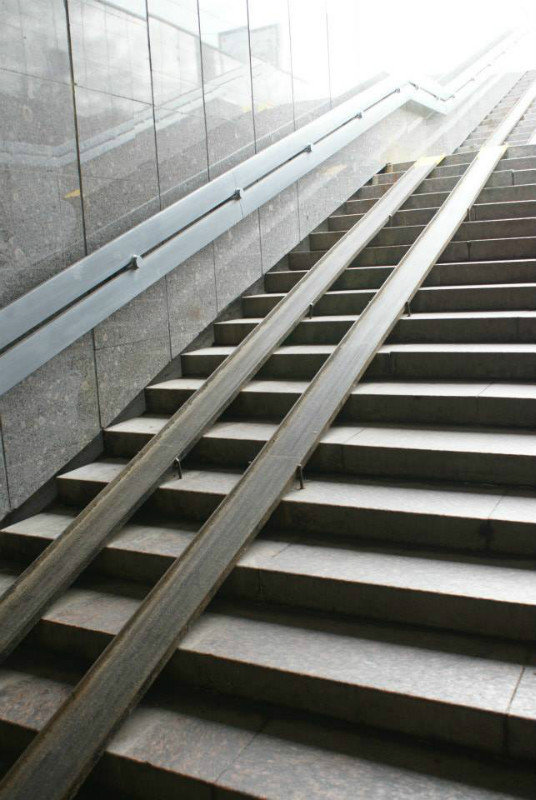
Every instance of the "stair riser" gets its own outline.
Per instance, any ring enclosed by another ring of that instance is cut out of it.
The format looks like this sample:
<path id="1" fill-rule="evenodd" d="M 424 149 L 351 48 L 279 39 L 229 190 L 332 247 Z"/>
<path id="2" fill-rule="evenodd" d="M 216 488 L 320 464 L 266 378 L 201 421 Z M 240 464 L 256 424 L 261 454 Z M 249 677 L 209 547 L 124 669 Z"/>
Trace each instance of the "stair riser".
<path id="1" fill-rule="evenodd" d="M 343 274 L 333 285 L 333 290 L 346 290 L 375 289 L 379 288 L 392 271 L 392 267 L 380 268 L 357 270 L 348 269 Z M 285 272 L 274 272 L 265 274 L 265 288 L 268 293 L 286 293 L 304 276 L 294 271 L 287 271 Z M 536 277 L 536 268 L 532 271 Z M 504 273 L 501 279 L 504 280 Z"/>
<path id="2" fill-rule="evenodd" d="M 444 740 L 495 752 L 501 752 L 503 748 L 503 720 L 500 714 L 457 707 L 384 692 L 371 688 L 350 686 L 340 682 L 304 675 L 297 678 L 295 673 L 288 673 L 242 662 L 217 660 L 198 653 L 181 653 L 170 665 L 170 674 L 182 680 L 254 699 L 260 697 L 267 701 L 324 714 L 352 722 L 358 722 L 382 728 Z"/>
<path id="3" fill-rule="evenodd" d="M 525 146 L 509 146 L 505 155 L 505 159 L 518 158 L 532 157 L 536 156 L 536 145 L 529 145 Z M 445 161 L 443 163 L 448 165 L 452 164 L 469 163 L 470 159 L 465 156 L 457 154 L 453 154 L 446 157 Z M 394 166 L 396 170 L 397 165 Z"/>
<path id="4" fill-rule="evenodd" d="M 504 187 L 514 185 L 534 184 L 536 181 L 536 170 L 530 169 L 515 172 L 513 181 L 509 172 L 499 171 L 492 174 L 486 184 L 487 188 L 498 187 Z M 431 178 L 425 179 L 416 191 L 416 193 L 427 192 L 436 192 L 451 191 L 459 180 L 456 176 L 452 178 Z"/>
<path id="5" fill-rule="evenodd" d="M 418 513 L 363 505 L 345 505 L 338 502 L 335 483 L 334 491 L 329 504 L 320 499 L 316 501 L 297 489 L 286 496 L 272 516 L 270 525 L 278 529 L 299 530 L 305 533 L 325 535 L 333 532 L 338 536 L 407 544 L 414 546 L 433 547 L 475 552 L 490 551 L 499 553 L 533 557 L 536 534 L 536 521 L 489 520 L 485 517 L 468 517 L 466 509 L 453 507 L 451 515 L 435 514 L 429 508 Z M 173 488 L 164 487 L 157 490 L 147 505 L 153 511 L 202 523 L 211 515 L 225 495 L 221 492 L 207 492 L 185 488 L 176 483 Z M 58 485 L 61 501 L 78 506 L 88 503 L 106 484 L 96 482 L 59 479 Z"/>
<path id="6" fill-rule="evenodd" d="M 359 616 L 386 621 L 425 625 L 454 631 L 531 641 L 534 635 L 533 610 L 519 604 L 494 602 L 483 598 L 460 597 L 363 582 L 341 581 L 328 577 L 295 573 L 291 571 L 271 570 L 240 564 L 233 571 L 219 591 L 220 596 L 251 602 L 259 602 L 352 615 L 359 609 Z M 153 585 L 174 562 L 173 556 L 132 549 L 115 547 L 108 545 L 88 569 L 90 574 Z M 39 539 L 3 533 L 1 539 L 4 555 L 24 565 L 38 557 L 52 540 L 44 536 Z"/>
<path id="7" fill-rule="evenodd" d="M 505 286 L 498 285 L 473 287 L 439 288 L 421 289 L 411 301 L 411 309 L 413 313 L 429 313 L 453 311 L 495 311 L 536 309 L 536 286 L 515 285 Z M 359 315 L 374 296 L 373 292 L 362 291 L 354 293 L 326 293 L 314 308 L 314 316 L 333 315 Z M 243 313 L 245 317 L 259 318 L 269 313 L 282 299 L 277 295 L 262 295 L 243 299 Z"/>
<path id="8" fill-rule="evenodd" d="M 536 340 L 536 319 L 518 317 L 500 318 L 492 317 L 488 318 L 460 319 L 453 318 L 441 319 L 420 319 L 412 314 L 411 318 L 404 315 L 389 338 L 389 342 L 408 343 L 427 342 L 432 343 L 465 342 L 482 343 L 519 342 L 532 343 Z M 300 323 L 287 340 L 285 344 L 337 344 L 352 325 L 352 320 L 316 320 Z M 257 324 L 245 321 L 215 327 L 215 344 L 223 346 L 234 346 L 239 344 Z"/>
<path id="9" fill-rule="evenodd" d="M 410 448 L 321 442 L 308 463 L 308 469 L 321 473 L 368 476 L 375 478 L 394 478 L 455 481 L 462 475 L 467 482 L 522 486 L 536 486 L 536 461 L 535 457 L 479 452 L 458 452 L 448 449 L 447 443 L 444 450 L 419 450 Z M 193 450 L 190 457 L 192 463 L 216 467 L 245 469 L 266 443 L 257 439 L 225 437 L 223 433 L 218 437 L 204 436 Z M 151 436 L 143 434 L 108 432 L 105 436 L 105 446 L 108 456 L 132 457 L 150 440 Z"/>
<path id="10" fill-rule="evenodd" d="M 515 354 L 495 352 L 490 353 L 468 352 L 459 353 L 440 352 L 426 353 L 414 353 L 402 352 L 381 353 L 376 356 L 367 373 L 368 378 L 393 378 L 455 380 L 457 379 L 478 380 L 533 381 L 536 368 L 536 357 L 531 353 L 521 353 Z"/>
<path id="11" fill-rule="evenodd" d="M 325 294 L 315 306 L 315 313 L 319 315 L 344 314 L 359 314 L 366 306 L 374 296 L 374 291 L 363 291 L 358 293 L 338 294 Z M 263 317 L 276 306 L 281 299 L 278 295 L 262 295 L 243 298 L 242 304 L 243 314 L 247 317 Z"/>
<path id="12" fill-rule="evenodd" d="M 536 218 L 524 218 L 520 219 L 505 219 L 499 220 L 467 222 L 462 224 L 453 238 L 454 241 L 468 241 L 517 237 L 528 237 L 536 235 Z M 412 244 L 424 228 L 424 224 L 414 226 L 386 227 L 371 241 L 369 246 L 388 246 L 404 244 Z M 310 234 L 311 250 L 327 250 L 334 246 L 345 235 L 341 230 Z"/>
<path id="13" fill-rule="evenodd" d="M 477 598 L 457 597 L 429 592 L 417 592 L 394 587 L 321 579 L 316 576 L 300 575 L 260 569 L 250 570 L 236 568 L 223 588 L 223 594 L 249 602 L 254 601 L 353 615 L 358 611 L 359 616 L 385 621 L 430 626 L 446 630 L 483 635 L 501 636 L 507 639 L 532 641 L 534 637 L 534 613 L 532 608 L 516 604 L 504 604 Z"/>
<path id="14" fill-rule="evenodd" d="M 519 218 L 536 217 L 536 201 L 523 201 L 517 202 L 490 204 L 482 204 L 471 207 L 469 220 L 474 221 L 501 220 Z M 417 209 L 398 212 L 393 218 L 389 227 L 405 227 L 417 225 L 426 225 L 436 213 L 436 209 Z M 360 215 L 333 216 L 329 221 L 330 232 L 347 231 L 361 219 Z"/>
<path id="15" fill-rule="evenodd" d="M 536 282 L 536 260 L 521 261 L 469 263 L 438 264 L 432 269 L 424 283 L 425 286 L 448 286 L 505 283 L 527 283 Z M 392 272 L 392 267 L 363 267 L 354 269 L 347 269 L 333 286 L 333 290 L 377 289 Z M 266 291 L 276 293 L 287 292 L 300 280 L 304 273 L 296 271 L 266 273 L 265 279 Z"/>
<path id="16" fill-rule="evenodd" d="M 467 242 L 454 242 L 448 245 L 441 255 L 441 262 L 510 260 L 521 259 L 533 259 L 536 253 L 536 237 L 525 237 L 516 239 L 492 239 L 472 241 L 469 247 Z M 388 266 L 397 264 L 409 249 L 409 245 L 399 245 L 387 247 L 366 247 L 354 260 L 350 266 Z M 310 268 L 324 255 L 324 251 L 289 253 L 289 268 L 302 270 Z"/>
<path id="17" fill-rule="evenodd" d="M 501 159 L 493 173 L 512 170 L 536 169 L 536 158 L 528 156 L 526 157 Z M 470 162 L 465 163 L 443 164 L 435 168 L 428 177 L 428 180 L 447 177 L 459 177 L 464 174 Z M 392 185 L 403 173 L 402 169 L 391 172 L 379 173 L 372 178 L 373 185 L 384 184 Z M 527 128 L 523 131 L 514 132 L 521 135 L 529 135 L 533 128 Z M 482 141 L 481 136 L 478 141 Z M 470 140 L 466 140 L 468 145 Z"/>
<path id="18" fill-rule="evenodd" d="M 531 183 L 523 185 L 484 188 L 478 198 L 478 203 L 505 202 L 517 200 L 536 200 L 536 185 Z M 448 195 L 447 191 L 414 194 L 403 204 L 402 209 L 419 209 L 432 207 L 437 208 L 444 202 Z M 373 206 L 376 200 L 372 199 L 363 199 L 349 200 L 342 208 L 342 213 L 364 213 Z"/>
<path id="19" fill-rule="evenodd" d="M 515 356 L 507 352 L 480 353 L 467 351 L 454 353 L 444 352 L 420 352 L 412 353 L 404 352 L 378 353 L 367 372 L 367 377 L 383 379 L 393 377 L 423 379 L 445 379 L 533 381 L 536 373 L 536 356 L 531 353 L 516 353 Z M 327 355 L 320 353 L 299 354 L 275 353 L 260 371 L 257 378 L 278 378 L 294 380 L 311 379 L 326 360 Z M 195 377 L 208 377 L 224 358 L 220 355 L 202 356 L 186 354 L 183 358 L 185 375 Z"/>
<path id="20" fill-rule="evenodd" d="M 343 720 L 464 745 L 498 753 L 504 750 L 503 718 L 500 714 L 382 691 L 376 688 L 358 686 L 325 677 L 299 674 L 294 671 L 276 670 L 261 664 L 213 656 L 187 647 L 186 642 L 175 652 L 159 680 L 161 684 L 183 681 L 187 684 L 255 700 L 262 700 L 300 710 L 324 714 Z M 96 659 L 111 640 L 111 635 L 107 633 L 51 623 L 40 622 L 32 636 L 35 645 L 88 660 Z"/>
<path id="21" fill-rule="evenodd" d="M 441 256 L 442 262 L 473 261 L 527 259 L 533 258 L 536 252 L 536 237 L 526 237 L 522 238 L 477 240 L 470 243 L 457 241 L 447 245 Z M 409 249 L 409 245 L 399 245 L 388 247 L 366 247 L 352 263 L 351 266 L 385 266 L 398 264 Z M 316 253 L 310 253 L 310 266 L 317 260 Z M 296 267 L 304 269 L 306 259 L 302 259 Z M 291 260 L 291 267 L 296 263 Z M 319 257 L 324 254 L 320 253 Z"/>

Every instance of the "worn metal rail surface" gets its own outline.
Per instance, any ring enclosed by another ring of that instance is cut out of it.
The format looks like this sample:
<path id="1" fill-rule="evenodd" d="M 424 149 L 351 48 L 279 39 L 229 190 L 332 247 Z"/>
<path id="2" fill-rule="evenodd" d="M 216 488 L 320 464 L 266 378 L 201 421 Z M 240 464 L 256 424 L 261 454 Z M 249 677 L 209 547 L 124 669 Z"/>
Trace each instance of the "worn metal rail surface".
<path id="1" fill-rule="evenodd" d="M 8 773 L 0 787 L 0 800 L 33 800 L 38 796 L 59 800 L 71 797 L 95 763 L 109 736 L 158 675 L 193 621 L 197 618 L 270 515 L 295 477 L 297 469 L 305 464 L 325 431 L 429 272 L 467 214 L 507 147 L 495 141 L 506 137 L 524 111 L 532 86 L 508 116 L 508 125 L 502 124 L 478 153 L 453 191 L 316 375 L 295 405 L 235 486 L 204 525 L 185 552 L 179 557 L 147 596 L 134 615 L 97 660 L 66 701 Z M 344 248 L 344 263 L 349 263 L 349 234 L 318 264 L 329 265 L 329 256 Z M 144 450 L 161 449 L 158 435 Z M 308 275 L 295 288 L 306 287 Z M 255 339 L 253 332 L 245 343 Z"/>
<path id="2" fill-rule="evenodd" d="M 440 161 L 442 156 L 419 159 L 336 245 L 297 284 L 219 367 L 202 386 L 171 418 L 160 432 L 149 442 L 117 477 L 87 506 L 67 529 L 27 569 L 0 600 L 0 659 L 5 657 L 40 617 L 48 603 L 70 585 L 99 552 L 111 534 L 120 528 L 152 492 L 176 458 L 183 458 L 196 443 L 210 424 L 216 420 L 253 375 L 347 267 L 359 251 L 364 248 Z"/>
<path id="3" fill-rule="evenodd" d="M 448 113 L 487 79 L 499 59 L 515 45 L 524 34 L 518 31 L 511 33 L 445 86 L 429 81 L 386 78 L 217 178 L 51 278 L 0 311 L 0 361 L 0 394 L 4 393 L 109 316 L 234 225 L 385 117 L 410 100 L 441 113 Z"/>

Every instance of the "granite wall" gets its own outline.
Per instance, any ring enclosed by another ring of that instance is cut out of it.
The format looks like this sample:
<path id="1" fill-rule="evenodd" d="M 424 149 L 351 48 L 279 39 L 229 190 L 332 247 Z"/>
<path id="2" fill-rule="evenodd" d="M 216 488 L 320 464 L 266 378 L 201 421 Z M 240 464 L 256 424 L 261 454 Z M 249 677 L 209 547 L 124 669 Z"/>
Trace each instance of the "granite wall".
<path id="1" fill-rule="evenodd" d="M 0 37 L 0 307 L 8 303 L 89 252 L 337 104 L 375 77 L 346 31 L 358 25 L 359 3 L 351 0 L 47 0 L 3 0 Z M 0 399 L 0 517 L 23 502 L 100 433 L 107 424 L 239 294 L 256 281 L 393 154 L 418 155 L 445 130 L 445 119 L 408 105 L 246 219 L 50 361 Z M 481 91 L 474 123 L 510 85 L 511 76 Z M 473 125 L 468 113 L 450 122 L 446 145 L 454 147 Z"/>

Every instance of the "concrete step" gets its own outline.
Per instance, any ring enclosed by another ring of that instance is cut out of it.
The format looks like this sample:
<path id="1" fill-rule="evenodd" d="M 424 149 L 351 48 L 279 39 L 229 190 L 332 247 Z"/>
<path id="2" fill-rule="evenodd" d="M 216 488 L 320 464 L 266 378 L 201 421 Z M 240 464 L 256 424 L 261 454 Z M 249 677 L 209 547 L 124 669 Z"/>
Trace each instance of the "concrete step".
<path id="1" fill-rule="evenodd" d="M 505 171 L 513 171 L 531 169 L 536 168 L 536 156 L 526 156 L 515 158 L 504 158 L 500 160 L 495 169 L 494 173 Z M 446 164 L 442 163 L 431 172 L 428 179 L 434 179 L 446 177 L 459 177 L 464 174 L 470 162 L 463 163 Z M 383 184 L 392 184 L 402 176 L 404 170 L 398 169 L 389 172 L 377 173 L 372 180 L 372 185 Z M 467 141 L 467 145 L 471 141 L 471 137 Z M 518 131 L 522 134 L 525 131 Z"/>
<path id="2" fill-rule="evenodd" d="M 474 261 L 532 259 L 536 251 L 536 236 L 518 237 L 461 241 L 453 241 L 446 247 L 441 256 L 441 261 Z M 410 245 L 395 245 L 369 246 L 363 249 L 357 258 L 352 262 L 352 266 L 384 266 L 397 264 L 407 252 Z M 321 258 L 325 251 L 312 251 L 307 254 L 297 254 L 293 253 L 289 254 L 289 267 L 305 268 L 312 265 Z M 298 255 L 302 257 L 295 258 Z"/>
<path id="3" fill-rule="evenodd" d="M 518 237 L 476 240 L 466 241 L 453 241 L 446 247 L 441 256 L 441 260 L 447 262 L 453 262 L 533 259 L 536 252 L 536 236 Z M 363 249 L 350 266 L 388 266 L 397 264 L 408 250 L 410 245 L 395 245 L 369 246 Z M 291 252 L 288 257 L 290 269 L 308 269 L 323 257 L 325 250 Z"/>
<path id="4" fill-rule="evenodd" d="M 222 589 L 223 596 L 250 602 L 262 602 L 353 615 L 358 608 L 360 616 L 527 641 L 534 639 L 533 617 L 536 606 L 536 590 L 533 572 L 536 564 L 534 560 L 479 556 L 377 544 L 373 547 L 332 537 L 313 537 L 295 532 L 267 531 L 259 537 L 241 559 Z M 92 568 L 92 574 L 141 583 L 154 583 L 188 545 L 195 535 L 194 524 L 156 521 L 131 522 L 109 543 Z M 59 507 L 56 511 L 41 514 L 3 529 L 0 533 L 6 555 L 10 556 L 10 571 L 31 557 L 37 557 L 73 519 L 72 509 Z"/>
<path id="5" fill-rule="evenodd" d="M 484 188 L 478 199 L 478 204 L 530 200 L 536 200 L 536 184 L 526 184 L 522 185 Z M 433 192 L 413 194 L 402 206 L 402 210 L 413 209 L 438 208 L 448 197 L 448 191 Z M 364 213 L 375 204 L 375 198 L 361 200 L 352 198 L 341 207 L 346 213 Z"/>
<path id="6" fill-rule="evenodd" d="M 533 706 L 526 704 L 534 684 L 528 646 L 475 636 L 469 642 L 464 635 L 361 620 L 334 620 L 323 614 L 265 606 L 248 606 L 220 601 L 213 603 L 182 640 L 163 673 L 161 685 L 184 683 L 257 701 L 261 701 L 398 732 L 463 745 L 498 754 L 528 759 L 536 734 Z M 48 610 L 32 637 L 40 646 L 86 659 L 100 653 L 137 609 L 141 596 L 135 585 L 103 580 L 71 589 Z"/>
<path id="7" fill-rule="evenodd" d="M 536 145 L 509 145 L 504 158 L 522 158 L 536 155 Z M 469 159 L 468 158 L 458 154 L 451 154 L 446 157 L 443 162 L 444 164 L 448 165 L 456 163 L 468 163 Z M 394 165 L 395 168 L 398 165 Z"/>
<path id="8" fill-rule="evenodd" d="M 536 439 L 532 432 L 503 429 L 456 427 L 443 428 L 435 427 L 366 424 L 335 424 L 322 437 L 308 465 L 310 470 L 351 475 L 454 481 L 461 475 L 471 482 L 533 487 L 536 483 Z M 189 456 L 194 463 L 220 467 L 245 468 L 275 432 L 277 422 L 227 420 L 215 424 L 203 436 Z M 164 426 L 166 419 L 146 415 L 109 426 L 105 431 L 105 452 L 109 457 L 131 458 Z"/>
<path id="9" fill-rule="evenodd" d="M 459 228 L 451 241 L 471 241 L 489 239 L 504 239 L 518 237 L 530 237 L 536 235 L 536 217 L 523 218 L 482 220 L 464 222 Z M 418 225 L 396 226 L 386 226 L 371 242 L 369 246 L 387 246 L 405 244 L 412 244 L 424 228 L 424 224 Z M 327 250 L 334 246 L 344 235 L 344 230 L 333 230 L 322 232 L 317 232 L 309 235 L 311 250 Z"/>
<path id="10" fill-rule="evenodd" d="M 536 311 L 465 311 L 417 313 L 412 311 L 411 315 L 404 315 L 397 324 L 388 341 L 393 342 L 492 342 L 533 343 L 536 338 Z M 337 344 L 357 319 L 358 315 L 315 315 L 299 323 L 287 340 L 286 344 Z M 214 328 L 216 345 L 237 345 L 260 323 L 262 317 L 229 320 L 217 323 Z"/>
<path id="11" fill-rule="evenodd" d="M 473 206 L 469 213 L 469 221 L 508 220 L 515 218 L 536 218 L 536 200 L 527 200 L 525 201 L 512 201 L 497 203 L 483 203 Z M 401 211 L 394 215 L 388 227 L 402 227 L 428 224 L 436 212 L 437 208 L 426 208 L 424 209 L 409 209 Z M 362 213 L 357 214 L 336 214 L 330 217 L 328 221 L 329 231 L 347 231 L 363 217 Z"/>
<path id="12" fill-rule="evenodd" d="M 346 477 L 340 475 L 308 476 L 302 489 L 297 485 L 283 497 L 269 524 L 269 528 L 301 530 L 309 534 L 327 534 L 378 541 L 404 543 L 428 548 L 497 553 L 534 557 L 534 542 L 536 534 L 536 490 L 458 484 L 402 481 L 398 482 Z M 150 512 L 196 521 L 204 521 L 239 480 L 241 472 L 232 470 L 184 469 L 182 480 L 174 475 L 165 478 L 150 500 Z M 59 501 L 65 504 L 79 506 L 88 502 L 127 465 L 123 459 L 104 459 L 65 473 L 58 478 Z"/>
<path id="13" fill-rule="evenodd" d="M 284 709 L 251 704 L 236 698 L 197 692 L 191 685 L 173 689 L 154 688 L 112 739 L 95 773 L 99 782 L 87 796 L 107 798 L 106 786 L 121 800 L 125 791 L 131 800 L 149 795 L 164 800 L 174 800 L 178 797 L 207 798 L 218 795 L 224 797 L 325 800 L 327 795 L 342 800 L 385 800 L 403 769 L 404 788 L 414 800 L 449 800 L 470 795 L 473 800 L 505 800 L 511 796 L 510 789 L 514 784 L 518 798 L 532 798 L 536 791 L 535 780 L 529 769 L 509 761 L 500 765 L 493 757 L 485 758 L 436 744 L 433 748 L 419 742 L 309 714 L 288 714 Z M 55 711 L 81 677 L 81 670 L 65 659 L 39 654 L 38 660 L 16 659 L 0 670 L 0 734 L 12 752 L 17 754 Z"/>
<path id="14" fill-rule="evenodd" d="M 513 261 L 494 261 L 439 263 L 434 266 L 428 276 L 424 285 L 454 285 L 503 283 L 506 277 L 509 283 L 530 283 L 536 281 L 536 259 L 524 259 Z M 346 270 L 332 287 L 337 290 L 346 289 L 377 289 L 392 272 L 393 267 L 351 267 Z M 284 270 L 270 272 L 265 275 L 265 287 L 267 292 L 283 293 L 288 291 L 306 274 L 306 270 Z"/>
<path id="15" fill-rule="evenodd" d="M 380 348 L 368 370 L 367 377 L 383 377 L 438 379 L 459 379 L 521 381 L 533 381 L 536 368 L 536 345 L 531 343 L 524 344 L 496 343 L 483 344 L 479 343 L 432 344 L 388 344 Z M 278 348 L 258 373 L 258 378 L 311 379 L 333 350 L 333 345 L 292 345 Z M 181 357 L 185 377 L 207 377 L 232 351 L 233 347 L 213 346 L 186 353 Z"/>
<path id="16" fill-rule="evenodd" d="M 337 420 L 341 422 L 372 421 L 449 425 L 456 424 L 530 428 L 536 424 L 536 385 L 532 383 L 518 383 L 463 381 L 444 382 L 439 380 L 385 380 L 363 381 L 353 389 Z M 230 407 L 228 414 L 229 418 L 270 419 L 282 419 L 309 384 L 305 381 L 283 380 L 253 380 L 244 387 Z M 148 387 L 146 394 L 149 415 L 171 415 L 203 384 L 203 379 L 178 378 Z"/>
<path id="17" fill-rule="evenodd" d="M 508 147 L 506 153 L 500 161 L 499 165 L 503 163 L 506 159 L 532 157 L 536 156 L 536 145 L 526 145 L 524 146 L 518 146 Z M 444 167 L 459 164 L 469 164 L 472 159 L 461 157 L 455 154 L 450 154 L 445 156 L 440 166 Z M 396 162 L 390 165 L 390 169 L 394 172 L 398 172 L 403 171 L 409 168 L 413 162 L 408 161 L 406 162 Z M 491 132 L 495 126 L 489 125 L 489 131 Z"/>
<path id="18" fill-rule="evenodd" d="M 506 310 L 529 310 L 536 309 L 536 283 L 516 283 L 512 284 L 485 284 L 454 286 L 430 286 L 421 288 L 411 302 L 412 313 L 430 312 L 487 310 L 491 311 Z M 325 293 L 314 307 L 313 315 L 359 315 L 374 296 L 374 290 L 357 289 L 355 290 L 336 290 Z M 257 318 L 267 315 L 286 295 L 273 293 L 245 296 L 242 301 L 243 312 L 246 317 Z"/>
<path id="19" fill-rule="evenodd" d="M 514 180 L 512 183 L 512 176 L 510 171 L 497 171 L 492 174 L 486 184 L 487 188 L 503 187 L 518 184 L 516 185 L 532 184 L 536 182 L 536 169 L 524 169 L 522 170 L 516 170 L 514 174 Z M 415 192 L 415 194 L 437 192 L 450 192 L 459 180 L 457 176 L 452 177 L 428 178 L 423 181 Z M 359 199 L 381 197 L 388 187 L 388 184 L 382 184 L 362 187 L 357 194 Z M 468 152 L 472 149 L 464 147 L 458 150 L 458 152 Z"/>

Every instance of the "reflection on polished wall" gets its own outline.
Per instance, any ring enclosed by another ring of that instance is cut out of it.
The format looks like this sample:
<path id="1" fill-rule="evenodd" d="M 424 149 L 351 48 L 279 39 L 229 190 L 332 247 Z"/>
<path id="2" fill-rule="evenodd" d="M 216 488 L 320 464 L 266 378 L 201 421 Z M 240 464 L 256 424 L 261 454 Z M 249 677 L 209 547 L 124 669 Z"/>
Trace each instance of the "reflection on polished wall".
<path id="1" fill-rule="evenodd" d="M 344 53 L 335 39 L 345 20 L 354 23 L 356 3 L 352 0 L 177 0 L 3 0 L 0 45 L 1 128 L 0 133 L 0 254 L 2 273 L 0 306 L 7 303 L 84 255 L 330 108 L 342 97 L 340 64 L 344 61 L 344 90 L 357 85 L 355 48 L 347 46 Z"/>

